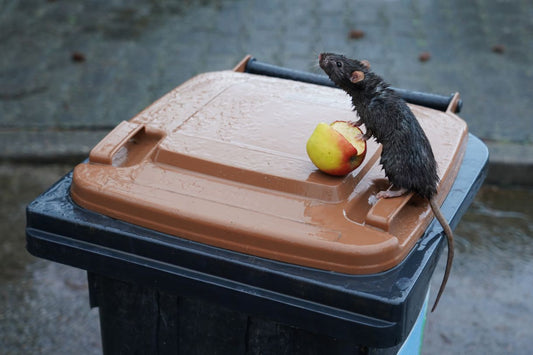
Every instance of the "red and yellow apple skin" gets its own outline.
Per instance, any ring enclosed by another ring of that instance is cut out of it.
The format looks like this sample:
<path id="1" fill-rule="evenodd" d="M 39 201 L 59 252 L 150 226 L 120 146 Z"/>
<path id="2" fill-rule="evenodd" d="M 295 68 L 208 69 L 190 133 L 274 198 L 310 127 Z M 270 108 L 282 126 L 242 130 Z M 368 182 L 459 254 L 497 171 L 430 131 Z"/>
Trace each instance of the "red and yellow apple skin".
<path id="1" fill-rule="evenodd" d="M 310 137 L 307 142 L 306 148 L 308 156 L 316 167 L 327 174 L 338 176 L 343 176 L 348 174 L 359 166 L 364 160 L 366 153 L 366 142 L 362 137 L 362 133 L 360 129 L 353 124 L 345 121 L 336 121 L 331 124 L 323 123 L 319 123 Z"/>

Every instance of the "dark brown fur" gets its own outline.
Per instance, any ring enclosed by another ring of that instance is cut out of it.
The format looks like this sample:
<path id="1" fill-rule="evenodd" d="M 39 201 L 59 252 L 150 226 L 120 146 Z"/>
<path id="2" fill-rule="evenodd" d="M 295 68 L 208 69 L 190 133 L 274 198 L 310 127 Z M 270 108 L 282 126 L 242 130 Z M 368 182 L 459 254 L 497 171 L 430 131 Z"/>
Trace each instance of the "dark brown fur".
<path id="1" fill-rule="evenodd" d="M 350 59 L 340 55 L 329 53 L 322 53 L 319 57 L 319 65 L 328 75 L 333 82 L 351 96 L 353 106 L 359 117 L 356 125 L 364 124 L 366 129 L 365 139 L 374 137 L 376 141 L 382 145 L 381 163 L 388 179 L 394 187 L 400 189 L 399 193 L 381 192 L 378 197 L 393 197 L 407 191 L 411 191 L 428 200 L 434 213 L 446 233 L 448 244 L 448 256 L 445 274 L 432 310 L 436 307 L 447 282 L 453 259 L 453 234 L 448 224 L 434 201 L 439 180 L 437 172 L 437 165 L 429 141 L 414 115 L 405 102 L 390 89 L 388 84 L 380 77 L 369 70 L 368 62 Z"/>

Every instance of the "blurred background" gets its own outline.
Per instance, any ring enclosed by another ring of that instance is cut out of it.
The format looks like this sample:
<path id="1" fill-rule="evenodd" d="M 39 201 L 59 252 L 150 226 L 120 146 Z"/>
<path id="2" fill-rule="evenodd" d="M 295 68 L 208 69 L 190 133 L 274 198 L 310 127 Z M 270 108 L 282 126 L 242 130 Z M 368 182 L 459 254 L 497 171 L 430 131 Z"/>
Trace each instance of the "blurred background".
<path id="1" fill-rule="evenodd" d="M 533 316 L 533 166 L 533 2 L 514 0 L 439 1 L 433 0 L 297 0 L 293 1 L 199 0 L 137 0 L 87 1 L 65 0 L 0 1 L 0 264 L 0 352 L 8 354 L 101 354 L 98 310 L 89 308 L 86 276 L 83 271 L 32 257 L 25 251 L 25 206 L 88 155 L 89 149 L 122 120 L 127 120 L 167 92 L 198 73 L 231 69 L 248 53 L 266 63 L 322 74 L 316 63 L 318 52 L 331 51 L 370 61 L 373 70 L 395 87 L 446 95 L 459 91 L 464 102 L 460 116 L 469 124 L 469 131 L 487 143 L 491 154 L 488 180 L 458 228 L 455 265 L 448 287 L 436 312 L 428 317 L 423 347 L 424 354 L 530 354 L 533 350 L 533 334 L 530 323 Z M 437 290 L 445 264 L 442 259 L 431 285 Z"/>

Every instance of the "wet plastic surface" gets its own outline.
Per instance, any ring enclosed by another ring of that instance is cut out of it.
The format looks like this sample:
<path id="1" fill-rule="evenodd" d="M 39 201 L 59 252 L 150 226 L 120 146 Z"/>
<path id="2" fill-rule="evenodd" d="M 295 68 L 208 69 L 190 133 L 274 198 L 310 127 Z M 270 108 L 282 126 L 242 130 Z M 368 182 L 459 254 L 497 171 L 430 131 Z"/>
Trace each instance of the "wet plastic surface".
<path id="1" fill-rule="evenodd" d="M 159 100 L 128 122 L 122 122 L 92 150 L 88 162 L 75 167 L 71 193 L 74 201 L 85 208 L 168 234 L 235 251 L 299 265 L 352 274 L 368 274 L 388 270 L 404 259 L 434 217 L 428 203 L 411 195 L 369 203 L 372 196 L 389 186 L 379 163 L 380 147 L 373 141 L 369 141 L 366 159 L 356 171 L 343 178 L 331 177 L 317 171 L 306 155 L 305 142 L 320 121 L 353 120 L 354 114 L 344 93 L 337 89 L 275 78 L 226 71 L 203 74 L 191 79 Z M 457 173 L 467 141 L 467 125 L 450 110 L 443 112 L 417 106 L 411 106 L 431 141 L 441 177 L 437 199 L 439 203 L 443 201 Z"/>
<path id="2" fill-rule="evenodd" d="M 33 255 L 81 268 L 100 275 L 205 301 L 311 331 L 340 339 L 349 339 L 373 347 L 390 347 L 402 342 L 411 328 L 422 304 L 444 240 L 438 223 L 432 223 L 404 261 L 388 271 L 369 275 L 350 275 L 289 264 L 235 252 L 175 237 L 121 221 L 81 208 L 72 201 L 69 194 L 72 178 L 70 173 L 27 207 L 27 248 Z M 485 145 L 470 134 L 464 159 L 455 182 L 441 210 L 452 226 L 456 225 L 482 183 L 488 156 Z"/>

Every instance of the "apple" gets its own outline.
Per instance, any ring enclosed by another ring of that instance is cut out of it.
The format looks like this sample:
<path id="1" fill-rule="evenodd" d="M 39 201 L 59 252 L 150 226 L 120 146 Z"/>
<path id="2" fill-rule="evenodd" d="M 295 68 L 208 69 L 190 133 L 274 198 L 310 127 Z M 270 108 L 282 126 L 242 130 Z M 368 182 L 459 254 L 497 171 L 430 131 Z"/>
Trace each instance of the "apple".
<path id="1" fill-rule="evenodd" d="M 360 165 L 364 160 L 366 153 L 366 142 L 362 137 L 362 132 L 355 124 L 345 121 L 336 121 L 330 124 L 324 123 L 319 123 L 310 137 L 307 142 L 306 148 L 308 156 L 316 167 L 327 174 L 338 176 L 343 176 L 348 174 Z"/>

